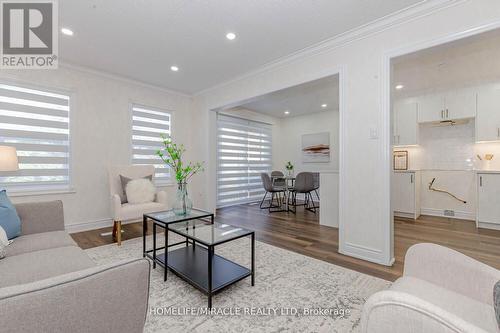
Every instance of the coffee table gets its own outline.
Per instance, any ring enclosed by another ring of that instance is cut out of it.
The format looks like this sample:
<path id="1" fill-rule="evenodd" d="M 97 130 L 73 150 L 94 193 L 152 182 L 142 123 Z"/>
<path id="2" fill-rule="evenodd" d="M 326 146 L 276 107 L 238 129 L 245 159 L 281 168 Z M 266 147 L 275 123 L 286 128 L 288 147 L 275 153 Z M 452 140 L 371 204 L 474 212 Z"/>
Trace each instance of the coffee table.
<path id="1" fill-rule="evenodd" d="M 247 277 L 251 276 L 251 285 L 254 286 L 255 278 L 255 235 L 253 231 L 227 224 L 214 222 L 212 214 L 198 210 L 194 210 L 187 216 L 174 217 L 164 212 L 144 215 L 144 224 L 150 218 L 153 222 L 153 249 L 146 251 L 145 236 L 144 241 L 143 254 L 153 260 L 153 269 L 157 264 L 164 267 L 164 280 L 167 281 L 167 271 L 169 270 L 208 296 L 208 308 L 212 308 L 212 296 L 233 284 Z M 251 268 L 247 268 L 215 253 L 215 247 L 222 244 L 239 239 L 244 237 L 251 237 Z M 164 228 L 165 246 L 160 248 L 156 248 L 156 227 Z M 168 230 L 185 238 L 185 241 L 169 244 L 168 239 Z M 169 252 L 168 247 L 184 245 Z M 211 221 L 205 221 L 207 217 Z"/>

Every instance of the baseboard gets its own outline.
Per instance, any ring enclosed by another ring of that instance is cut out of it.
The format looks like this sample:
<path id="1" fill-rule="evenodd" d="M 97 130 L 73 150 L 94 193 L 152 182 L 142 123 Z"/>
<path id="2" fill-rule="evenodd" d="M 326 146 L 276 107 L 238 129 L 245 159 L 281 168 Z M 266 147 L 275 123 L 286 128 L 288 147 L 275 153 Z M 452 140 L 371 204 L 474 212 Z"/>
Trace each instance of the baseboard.
<path id="1" fill-rule="evenodd" d="M 340 249 L 339 248 L 339 253 L 368 261 L 387 266 L 391 266 L 394 262 L 394 258 L 392 258 L 388 261 L 384 260 L 382 251 L 380 250 L 367 247 L 347 242 L 346 242 L 344 246 Z"/>
<path id="2" fill-rule="evenodd" d="M 74 224 L 66 225 L 65 224 L 65 228 L 68 233 L 73 233 L 85 231 L 98 229 L 108 227 L 112 228 L 113 224 L 113 219 L 109 218 L 104 218 L 102 219 L 93 220 Z M 143 220 L 131 220 L 129 221 L 122 221 L 122 225 L 139 222 Z"/>
<path id="3" fill-rule="evenodd" d="M 478 225 L 479 228 L 487 229 L 500 230 L 500 224 L 495 223 L 479 222 Z"/>
<path id="4" fill-rule="evenodd" d="M 474 213 L 467 212 L 461 211 L 453 211 L 455 212 L 455 216 L 450 216 L 444 215 L 444 209 L 425 208 L 421 208 L 421 215 L 426 215 L 442 217 L 457 219 L 472 220 L 476 221 L 476 217 Z"/>
<path id="5" fill-rule="evenodd" d="M 78 232 L 92 230 L 107 227 L 112 227 L 113 223 L 113 222 L 112 218 L 104 218 L 100 219 L 92 220 L 89 221 L 65 225 L 65 228 L 68 233 L 74 233 Z"/>

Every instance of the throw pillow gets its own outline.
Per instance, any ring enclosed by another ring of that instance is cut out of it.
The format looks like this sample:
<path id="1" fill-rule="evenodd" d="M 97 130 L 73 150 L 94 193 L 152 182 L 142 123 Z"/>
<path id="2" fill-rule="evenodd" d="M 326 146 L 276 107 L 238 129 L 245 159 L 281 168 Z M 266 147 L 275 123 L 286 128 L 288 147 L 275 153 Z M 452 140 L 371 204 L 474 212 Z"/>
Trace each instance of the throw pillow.
<path id="1" fill-rule="evenodd" d="M 495 284 L 494 289 L 494 305 L 496 316 L 497 323 L 500 330 L 500 281 L 499 281 Z"/>
<path id="2" fill-rule="evenodd" d="M 21 222 L 16 210 L 9 199 L 7 195 L 5 189 L 0 192 L 0 226 L 5 230 L 8 239 L 12 239 L 21 235 Z"/>
<path id="3" fill-rule="evenodd" d="M 153 202 L 155 197 L 156 189 L 152 182 L 147 179 L 135 179 L 130 181 L 129 181 L 126 187 L 126 193 L 128 202 L 132 204 L 138 204 L 150 202 Z"/>
<path id="4" fill-rule="evenodd" d="M 126 187 L 129 182 L 134 179 L 120 175 L 120 177 L 122 188 L 122 195 L 120 195 L 121 203 L 123 204 L 128 202 L 127 196 L 126 193 Z M 138 179 L 147 179 L 151 181 L 152 181 L 152 175 L 151 175 L 144 177 Z"/>
<path id="5" fill-rule="evenodd" d="M 6 253 L 6 246 L 10 244 L 4 229 L 0 226 L 0 259 L 2 259 L 5 257 Z"/>

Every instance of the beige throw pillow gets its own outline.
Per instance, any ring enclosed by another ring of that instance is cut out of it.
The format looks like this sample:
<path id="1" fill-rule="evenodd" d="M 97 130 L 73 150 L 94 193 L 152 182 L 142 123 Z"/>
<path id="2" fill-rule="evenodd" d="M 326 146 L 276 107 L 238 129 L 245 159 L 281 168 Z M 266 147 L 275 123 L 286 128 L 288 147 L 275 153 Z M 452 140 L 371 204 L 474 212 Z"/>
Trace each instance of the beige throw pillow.
<path id="1" fill-rule="evenodd" d="M 128 182 L 126 186 L 126 192 L 128 203 L 133 204 L 138 204 L 150 202 L 153 202 L 155 198 L 156 188 L 150 180 L 146 179 L 135 179 Z"/>

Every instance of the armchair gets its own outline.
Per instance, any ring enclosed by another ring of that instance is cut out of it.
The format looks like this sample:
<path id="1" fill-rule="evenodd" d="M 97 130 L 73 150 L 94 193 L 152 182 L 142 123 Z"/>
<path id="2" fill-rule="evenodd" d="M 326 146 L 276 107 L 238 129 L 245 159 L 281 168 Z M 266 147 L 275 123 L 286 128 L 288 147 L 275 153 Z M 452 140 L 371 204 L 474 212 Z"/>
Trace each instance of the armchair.
<path id="1" fill-rule="evenodd" d="M 138 204 L 131 204 L 127 202 L 122 203 L 123 191 L 120 175 L 132 179 L 140 178 L 154 175 L 155 170 L 153 165 L 122 165 L 118 166 L 113 166 L 108 169 L 111 198 L 111 210 L 113 218 L 113 237 L 116 241 L 118 245 L 121 245 L 121 222 L 138 220 L 142 219 L 144 213 L 148 213 L 165 210 L 167 209 L 167 196 L 165 191 L 158 191 L 154 202 Z"/>
<path id="2" fill-rule="evenodd" d="M 373 294 L 364 305 L 361 324 L 363 333 L 420 332 L 424 333 L 443 332 L 453 333 L 466 332 L 500 332 L 495 317 L 495 312 L 493 306 L 493 289 L 496 282 L 500 280 L 500 271 L 451 249 L 436 244 L 423 243 L 412 246 L 406 253 L 403 277 L 399 278 L 390 289 Z"/>

